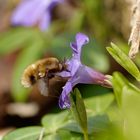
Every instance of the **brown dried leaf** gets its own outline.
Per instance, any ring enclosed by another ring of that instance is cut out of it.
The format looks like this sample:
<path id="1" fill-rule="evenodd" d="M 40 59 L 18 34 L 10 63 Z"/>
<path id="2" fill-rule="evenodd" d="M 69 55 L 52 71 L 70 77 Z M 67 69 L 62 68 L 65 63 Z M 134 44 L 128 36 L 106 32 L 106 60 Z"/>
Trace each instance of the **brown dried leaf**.
<path id="1" fill-rule="evenodd" d="M 135 4 L 133 4 L 133 15 L 131 23 L 132 21 L 132 28 L 129 40 L 130 41 L 128 41 L 130 45 L 131 43 L 131 47 L 129 52 L 129 56 L 130 58 L 134 58 L 138 52 L 139 51 L 140 41 L 140 0 L 137 0 Z"/>

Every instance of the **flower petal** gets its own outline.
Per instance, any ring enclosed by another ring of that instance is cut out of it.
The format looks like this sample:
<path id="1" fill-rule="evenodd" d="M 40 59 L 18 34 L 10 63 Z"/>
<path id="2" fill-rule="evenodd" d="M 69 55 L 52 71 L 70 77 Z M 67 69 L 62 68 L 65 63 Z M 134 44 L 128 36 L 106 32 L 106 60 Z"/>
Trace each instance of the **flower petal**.
<path id="1" fill-rule="evenodd" d="M 87 66 L 81 64 L 78 68 L 78 69 L 72 77 L 71 77 L 63 88 L 63 90 L 59 99 L 59 104 L 60 108 L 64 109 L 65 108 L 69 108 L 70 106 L 70 102 L 69 95 L 72 90 L 73 87 L 79 83 L 86 84 L 97 84 L 102 86 L 109 87 L 110 89 L 111 85 L 105 80 L 107 80 L 106 76 L 103 74 Z"/>
<path id="2" fill-rule="evenodd" d="M 37 0 L 25 0 L 20 3 L 20 4 L 13 13 L 11 21 L 12 19 L 12 24 L 17 25 L 32 26 L 35 24 L 37 24 L 38 18 L 39 18 L 38 16 L 42 14 L 42 10 L 43 8 L 41 3 Z"/>
<path id="3" fill-rule="evenodd" d="M 70 47 L 71 47 L 74 53 L 78 53 L 77 46 L 78 45 L 74 42 L 72 42 L 71 44 L 70 42 Z"/>
<path id="4" fill-rule="evenodd" d="M 71 77 L 71 73 L 67 71 L 63 71 L 62 72 L 54 73 L 58 76 L 65 77 Z"/>
<path id="5" fill-rule="evenodd" d="M 61 3 L 65 1 L 63 0 L 50 0 L 50 3 L 48 6 L 48 10 L 51 11 L 53 7 L 54 8 L 58 3 Z M 48 0 L 48 1 L 49 1 L 49 0 Z"/>
<path id="6" fill-rule="evenodd" d="M 80 60 L 82 46 L 88 43 L 89 41 L 88 35 L 87 37 L 85 34 L 81 33 L 77 33 L 76 35 L 76 39 L 75 37 L 76 41 L 70 44 L 71 49 L 72 47 L 73 53 L 73 58 Z"/>
<path id="7" fill-rule="evenodd" d="M 32 26 L 38 25 L 38 23 L 41 30 L 45 30 L 50 25 L 51 13 L 50 13 L 52 8 L 58 3 L 63 2 L 63 0 L 40 0 L 42 1 L 38 0 L 22 0 L 22 1 L 19 5 L 15 10 L 13 13 L 11 20 L 12 24 L 15 25 Z"/>
<path id="8" fill-rule="evenodd" d="M 48 29 L 49 25 L 50 27 L 51 17 L 49 12 L 48 12 L 43 14 L 39 24 L 40 29 L 43 31 L 47 29 Z"/>
<path id="9" fill-rule="evenodd" d="M 75 75 L 75 73 L 76 73 L 78 69 L 81 64 L 80 61 L 76 60 L 78 59 L 73 59 L 72 57 L 72 59 L 68 61 L 65 63 L 67 66 L 67 71 L 63 71 L 56 74 L 57 75 L 63 77 L 73 77 L 71 76 Z"/>
<path id="10" fill-rule="evenodd" d="M 70 43 L 72 44 L 70 45 L 73 51 L 77 52 L 82 49 L 81 48 L 81 47 L 89 42 L 89 40 L 88 36 L 84 35 L 86 34 L 81 33 L 77 33 L 76 35 L 76 39 L 75 37 L 76 41 L 74 43 Z"/>
<path id="11" fill-rule="evenodd" d="M 78 82 L 78 83 L 93 84 L 98 84 L 102 85 L 102 84 L 105 80 L 106 79 L 105 75 L 87 66 L 83 65 L 81 65 L 81 68 L 80 66 L 76 74 L 77 75 L 81 76 L 80 77 L 79 81 Z"/>
<path id="12" fill-rule="evenodd" d="M 72 90 L 72 85 L 70 81 L 69 80 L 63 88 L 62 94 L 60 95 L 59 102 L 59 107 L 63 109 L 66 108 L 70 108 L 70 105 L 69 94 Z"/>
<path id="13" fill-rule="evenodd" d="M 88 36 L 84 35 L 86 34 L 81 33 L 77 33 L 76 38 L 77 49 L 80 49 L 81 47 L 89 42 L 89 40 Z"/>
<path id="14" fill-rule="evenodd" d="M 76 59 L 71 59 L 70 63 L 69 61 L 68 69 L 70 72 L 72 77 L 73 76 L 74 76 L 78 69 L 81 64 L 80 61 L 79 61 Z"/>

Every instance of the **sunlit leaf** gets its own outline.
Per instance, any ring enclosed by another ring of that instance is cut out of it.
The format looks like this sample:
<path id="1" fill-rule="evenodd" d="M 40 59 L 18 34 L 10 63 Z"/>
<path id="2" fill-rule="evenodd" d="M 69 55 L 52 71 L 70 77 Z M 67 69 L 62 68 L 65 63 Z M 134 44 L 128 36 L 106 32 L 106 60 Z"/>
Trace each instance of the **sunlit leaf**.
<path id="1" fill-rule="evenodd" d="M 121 110 L 120 111 L 120 107 L 119 109 L 115 104 L 111 106 L 110 106 L 106 112 L 108 116 L 110 121 L 113 122 L 119 122 L 119 123 L 123 121 L 123 114 Z"/>
<path id="2" fill-rule="evenodd" d="M 117 102 L 120 107 L 122 103 L 122 92 L 123 88 L 127 83 L 128 85 L 128 83 L 127 79 L 122 76 L 123 75 L 117 72 L 115 72 L 114 74 L 113 72 L 113 77 L 112 81 L 113 85 L 113 88 Z"/>
<path id="3" fill-rule="evenodd" d="M 97 116 L 92 116 L 88 117 L 88 134 L 93 134 L 91 133 L 106 131 L 107 128 L 110 122 L 108 117 L 106 116 L 108 115 L 95 115 Z M 68 130 L 73 132 L 82 133 L 83 133 L 81 129 L 77 124 L 75 121 L 72 120 L 70 121 L 64 125 L 61 129 L 64 128 L 62 129 Z"/>
<path id="4" fill-rule="evenodd" d="M 110 106 L 114 99 L 114 97 L 112 93 L 108 93 L 110 94 L 105 94 L 101 96 L 96 96 L 88 98 L 87 98 L 84 100 L 87 111 L 90 109 L 91 110 L 95 112 L 93 113 L 102 113 Z"/>
<path id="5" fill-rule="evenodd" d="M 89 117 L 88 120 L 88 132 L 91 134 L 92 133 L 106 131 L 107 128 L 110 123 L 109 119 L 107 115 L 95 115 L 97 116 Z"/>
<path id="6" fill-rule="evenodd" d="M 72 134 L 70 131 L 64 130 L 59 130 L 58 133 L 61 139 L 63 140 L 67 139 L 65 140 L 71 140 L 73 135 Z"/>
<path id="7" fill-rule="evenodd" d="M 43 117 L 42 121 L 41 121 L 43 126 L 45 127 L 46 131 L 46 133 L 54 133 L 65 124 L 66 121 L 68 121 L 68 117 L 69 113 L 66 111 L 63 112 L 55 114 L 49 114 Z"/>
<path id="8" fill-rule="evenodd" d="M 126 124 L 125 124 L 127 127 L 127 136 L 131 139 L 139 140 L 140 136 L 139 130 L 140 124 L 139 120 L 140 116 L 140 94 L 138 92 L 127 86 L 126 85 L 123 89 L 122 103 L 122 107 L 123 111 Z"/>
<path id="9" fill-rule="evenodd" d="M 51 134 L 48 135 L 43 138 L 43 140 L 83 140 L 83 136 L 81 134 L 77 133 L 73 133 L 66 130 L 59 130 L 57 133 Z"/>
<path id="10" fill-rule="evenodd" d="M 113 47 L 107 47 L 107 49 L 111 56 L 124 68 L 134 77 L 139 81 L 140 81 L 140 72 L 137 67 L 131 59 L 120 49 L 119 48 L 119 47 L 112 43 L 111 46 Z"/>
<path id="11" fill-rule="evenodd" d="M 3 140 L 34 140 L 39 139 L 39 137 L 43 128 L 38 126 L 34 126 L 32 127 L 28 127 L 17 129 L 9 133 L 3 137 Z"/>
<path id="12" fill-rule="evenodd" d="M 82 130 L 78 124 L 75 120 L 70 120 L 66 123 L 64 123 L 66 124 L 61 127 L 62 130 L 66 130 L 74 132 L 81 133 L 83 134 Z"/>
<path id="13" fill-rule="evenodd" d="M 61 139 L 58 133 L 54 133 L 46 136 L 41 140 L 61 140 Z"/>
<path id="14" fill-rule="evenodd" d="M 135 92 L 140 93 L 140 89 L 139 89 L 127 80 L 121 73 L 117 72 L 113 73 L 113 81 L 112 79 L 113 85 L 113 89 L 115 93 L 116 99 L 119 106 L 121 107 L 122 103 L 123 90 L 126 86 L 127 87 L 131 89 Z"/>

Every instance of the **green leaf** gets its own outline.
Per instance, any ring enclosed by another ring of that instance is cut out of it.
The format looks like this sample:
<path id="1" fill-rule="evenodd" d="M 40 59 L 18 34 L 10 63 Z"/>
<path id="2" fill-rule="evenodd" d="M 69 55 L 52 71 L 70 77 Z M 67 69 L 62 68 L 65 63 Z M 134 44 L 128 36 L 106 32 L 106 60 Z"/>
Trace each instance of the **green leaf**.
<path id="1" fill-rule="evenodd" d="M 109 119 L 107 115 L 103 114 L 104 115 L 98 115 L 91 117 L 88 118 L 88 130 L 89 134 L 93 133 L 98 132 L 106 131 L 107 128 L 110 123 Z"/>
<path id="2" fill-rule="evenodd" d="M 17 101 L 26 101 L 26 98 L 27 100 L 29 90 L 28 90 L 23 87 L 22 86 L 20 80 L 22 75 L 25 68 L 36 60 L 40 57 L 43 51 L 44 46 L 44 42 L 41 40 L 37 39 L 33 41 L 31 45 L 24 49 L 18 57 L 14 68 L 12 80 L 12 95 L 14 100 Z"/>
<path id="3" fill-rule="evenodd" d="M 136 91 L 130 87 L 126 86 L 123 89 L 122 103 L 122 107 L 126 124 L 127 128 L 127 136 L 131 139 L 139 140 L 140 136 L 139 130 L 140 124 L 139 117 L 140 119 L 140 94 Z"/>
<path id="4" fill-rule="evenodd" d="M 61 139 L 62 140 L 71 140 L 73 135 L 72 134 L 70 131 L 64 130 L 59 130 L 58 133 Z"/>
<path id="5" fill-rule="evenodd" d="M 123 122 L 123 114 L 121 109 L 116 106 L 116 104 L 115 104 L 111 106 L 110 106 L 106 112 L 109 118 L 110 121 L 111 119 L 111 122 L 116 122 L 114 123 L 118 122 L 121 123 L 119 122 Z"/>
<path id="6" fill-rule="evenodd" d="M 63 130 L 67 130 L 73 132 L 79 133 L 83 133 L 83 132 L 81 128 L 77 123 L 75 120 L 69 120 L 68 122 L 64 124 L 61 128 Z"/>
<path id="7" fill-rule="evenodd" d="M 82 98 L 80 93 L 78 89 L 76 89 L 78 88 L 74 89 L 73 95 L 72 93 L 70 97 L 71 103 L 71 110 L 75 119 L 78 123 L 83 131 L 84 132 L 88 133 L 87 132 L 87 116 L 85 106 Z"/>
<path id="8" fill-rule="evenodd" d="M 18 129 L 15 130 L 9 133 L 3 137 L 3 140 L 34 140 L 39 139 L 39 137 L 41 133 L 43 128 L 38 126 L 33 126 L 31 127 L 26 127 Z"/>
<path id="9" fill-rule="evenodd" d="M 48 135 L 43 138 L 43 140 L 61 140 L 61 139 L 58 133 L 54 133 L 49 135 Z"/>
<path id="10" fill-rule="evenodd" d="M 23 28 L 16 28 L 18 29 L 13 29 L 5 33 L 0 36 L 0 54 L 3 55 L 7 54 L 8 53 L 13 52 L 13 51 L 23 47 L 26 46 L 29 41 L 30 40 L 38 33 L 36 32 L 35 34 L 35 31 L 28 28 L 29 29 Z"/>
<path id="11" fill-rule="evenodd" d="M 127 83 L 128 85 L 128 82 L 126 78 L 124 78 L 122 74 L 117 72 L 113 73 L 113 75 L 112 84 L 113 82 L 113 88 L 117 102 L 120 107 L 121 107 L 122 103 L 122 92 L 123 88 Z"/>
<path id="12" fill-rule="evenodd" d="M 83 140 L 83 136 L 81 134 L 77 133 L 73 133 L 66 130 L 59 130 L 57 133 L 51 134 L 48 135 L 43 138 L 43 140 Z"/>
<path id="13" fill-rule="evenodd" d="M 43 117 L 42 121 L 41 121 L 43 126 L 45 127 L 46 131 L 47 134 L 52 133 L 56 133 L 56 131 L 62 127 L 66 122 L 67 120 L 68 122 L 69 112 L 65 111 L 63 111 L 63 112 L 55 114 L 49 114 Z"/>
<path id="14" fill-rule="evenodd" d="M 112 47 L 107 47 L 107 49 L 111 56 L 124 68 L 134 77 L 136 78 L 136 80 L 140 81 L 140 72 L 137 67 L 131 59 L 120 49 L 119 48 L 119 47 L 112 43 L 111 44 Z"/>
<path id="15" fill-rule="evenodd" d="M 114 95 L 111 93 L 107 93 L 109 94 L 105 94 L 101 96 L 98 95 L 98 96 L 87 98 L 84 100 L 87 111 L 87 114 L 89 109 L 89 111 L 92 110 L 94 114 L 95 113 L 101 113 L 105 112 L 105 111 L 111 104 L 114 100 Z"/>
<path id="16" fill-rule="evenodd" d="M 108 116 L 106 115 L 95 115 L 97 116 L 92 116 L 88 117 L 88 134 L 90 134 L 98 132 L 106 131 L 107 128 L 110 122 Z M 77 124 L 74 120 L 72 120 L 70 121 L 64 125 L 61 129 L 72 131 L 72 132 L 83 133 L 79 126 Z"/>
<path id="17" fill-rule="evenodd" d="M 124 87 L 125 89 L 126 87 L 133 90 L 135 92 L 140 93 L 140 89 L 139 89 L 127 80 L 122 74 L 118 72 L 114 72 L 113 75 L 112 84 L 113 82 L 113 88 L 117 102 L 120 107 L 122 106 L 122 99 Z"/>
<path id="18" fill-rule="evenodd" d="M 70 140 L 83 140 L 83 135 L 78 133 L 73 133 L 71 132 Z M 68 139 L 68 137 L 65 138 L 64 140 L 67 140 Z M 63 140 L 63 139 L 62 140 Z"/>

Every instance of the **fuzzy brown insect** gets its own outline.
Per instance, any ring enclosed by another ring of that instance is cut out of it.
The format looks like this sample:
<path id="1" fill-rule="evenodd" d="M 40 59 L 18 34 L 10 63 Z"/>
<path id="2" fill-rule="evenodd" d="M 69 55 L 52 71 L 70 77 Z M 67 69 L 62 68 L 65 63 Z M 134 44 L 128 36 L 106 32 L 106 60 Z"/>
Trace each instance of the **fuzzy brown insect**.
<path id="1" fill-rule="evenodd" d="M 51 57 L 47 58 L 44 59 L 40 60 L 30 65 L 24 70 L 21 80 L 21 84 L 25 87 L 27 88 L 33 86 L 36 82 L 38 85 L 39 89 L 43 95 L 47 95 L 55 92 L 59 92 L 62 88 L 68 79 L 69 78 L 65 78 L 55 75 L 55 73 L 60 72 L 67 69 L 67 67 L 64 62 L 60 62 L 57 58 Z"/>

